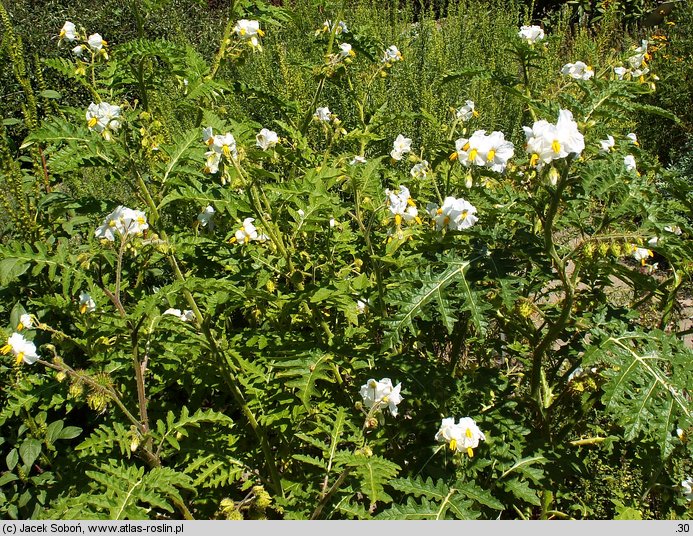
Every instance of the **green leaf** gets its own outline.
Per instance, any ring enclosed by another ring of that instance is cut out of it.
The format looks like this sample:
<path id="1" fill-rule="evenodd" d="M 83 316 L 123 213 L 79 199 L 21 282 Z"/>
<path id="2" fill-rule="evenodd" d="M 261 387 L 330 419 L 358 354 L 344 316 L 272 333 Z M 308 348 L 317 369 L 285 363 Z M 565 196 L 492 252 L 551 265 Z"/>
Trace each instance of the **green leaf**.
<path id="1" fill-rule="evenodd" d="M 19 454 L 21 458 L 25 465 L 31 466 L 41 453 L 41 442 L 35 439 L 32 438 L 25 440 L 19 448 Z"/>
<path id="2" fill-rule="evenodd" d="M 78 427 L 73 426 L 69 426 L 62 429 L 58 436 L 58 439 L 72 439 L 78 436 L 82 433 L 82 429 Z"/>
<path id="3" fill-rule="evenodd" d="M 16 466 L 18 462 L 19 456 L 17 449 L 13 448 L 6 456 L 6 464 L 9 471 L 12 471 Z"/>
<path id="4" fill-rule="evenodd" d="M 51 444 L 55 442 L 58 438 L 60 433 L 63 429 L 65 423 L 61 420 L 53 422 L 47 426 L 46 433 L 46 440 Z"/>
<path id="5" fill-rule="evenodd" d="M 516 497 L 521 500 L 536 506 L 542 505 L 536 491 L 530 487 L 528 482 L 515 479 L 504 483 L 504 487 Z"/>
<path id="6" fill-rule="evenodd" d="M 39 95 L 44 98 L 49 99 L 59 99 L 63 96 L 57 91 L 48 89 L 40 92 Z"/>

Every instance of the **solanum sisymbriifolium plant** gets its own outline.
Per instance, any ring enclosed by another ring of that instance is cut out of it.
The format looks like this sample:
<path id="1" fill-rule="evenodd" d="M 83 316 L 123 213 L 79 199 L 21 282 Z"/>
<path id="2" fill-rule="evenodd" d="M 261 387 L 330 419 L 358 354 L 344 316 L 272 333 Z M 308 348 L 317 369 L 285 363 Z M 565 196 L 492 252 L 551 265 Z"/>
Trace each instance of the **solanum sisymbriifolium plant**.
<path id="1" fill-rule="evenodd" d="M 584 503 L 588 455 L 603 465 L 615 463 L 614 444 L 644 452 L 637 468 L 645 477 L 636 502 L 621 495 L 621 508 L 642 513 L 651 497 L 683 516 L 690 498 L 691 354 L 676 331 L 679 298 L 691 272 L 687 206 L 668 189 L 667 176 L 630 130 L 629 115 L 668 112 L 639 104 L 639 97 L 656 89 L 644 42 L 601 64 L 570 57 L 550 89 L 537 90 L 536 69 L 553 36 L 540 27 L 521 26 L 509 39 L 518 77 L 492 71 L 491 80 L 525 109 L 515 131 L 501 131 L 484 117 L 484 104 L 462 94 L 439 125 L 440 110 L 398 110 L 398 96 L 381 89 L 408 62 L 407 41 L 391 42 L 350 23 L 347 9 L 336 10 L 305 34 L 306 44 L 320 49 L 321 62 L 310 66 L 316 87 L 305 102 L 282 102 L 232 76 L 246 62 L 275 46 L 283 25 L 293 24 L 286 11 L 268 6 L 254 11 L 240 2 L 230 12 L 214 58 L 164 40 L 120 41 L 67 21 L 57 41 L 78 45 L 48 65 L 85 90 L 84 105 L 39 115 L 18 150 L 28 158 L 17 164 L 3 141 L 3 173 L 27 186 L 9 191 L 32 216 L 32 226 L 18 226 L 0 248 L 0 275 L 9 307 L 3 334 L 3 374 L 9 387 L 2 406 L 5 514 L 13 518 L 424 519 L 566 518 L 593 517 L 597 506 Z M 121 197 L 79 198 L 67 186 L 74 176 L 97 174 L 122 187 Z M 416 132 L 389 133 L 390 124 L 413 114 L 439 134 L 428 146 Z M 226 108 L 225 97 L 242 92 L 251 104 L 244 114 Z M 441 73 L 441 83 L 456 77 L 490 76 L 486 65 L 486 72 Z"/>

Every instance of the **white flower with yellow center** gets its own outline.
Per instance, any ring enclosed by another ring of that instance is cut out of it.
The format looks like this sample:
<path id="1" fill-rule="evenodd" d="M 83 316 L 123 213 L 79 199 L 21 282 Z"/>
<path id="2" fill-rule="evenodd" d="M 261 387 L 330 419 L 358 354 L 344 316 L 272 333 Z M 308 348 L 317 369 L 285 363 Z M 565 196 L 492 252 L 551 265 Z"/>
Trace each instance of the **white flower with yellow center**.
<path id="1" fill-rule="evenodd" d="M 673 225 L 671 226 L 665 226 L 664 229 L 666 231 L 674 234 L 678 236 L 682 235 L 682 229 L 677 225 Z"/>
<path id="2" fill-rule="evenodd" d="M 395 224 L 399 227 L 403 221 L 408 222 L 414 220 L 418 223 L 421 223 L 421 219 L 418 216 L 418 210 L 415 203 L 411 197 L 408 187 L 400 185 L 399 189 L 399 193 L 387 189 L 385 190 L 386 200 L 386 205 L 395 218 Z"/>
<path id="3" fill-rule="evenodd" d="M 30 365 L 35 363 L 39 358 L 34 343 L 27 340 L 19 333 L 15 333 L 7 339 L 7 344 L 0 349 L 0 353 L 6 355 L 10 353 L 13 353 L 16 359 L 16 366 L 23 362 Z"/>
<path id="4" fill-rule="evenodd" d="M 473 449 L 477 448 L 480 440 L 486 440 L 485 436 L 480 430 L 474 421 L 470 417 L 459 418 L 459 422 L 455 425 L 454 418 L 444 418 L 441 423 L 440 430 L 436 433 L 435 440 L 441 442 L 448 444 L 449 449 L 453 451 L 462 452 L 466 451 L 469 457 L 473 457 Z"/>
<path id="5" fill-rule="evenodd" d="M 349 57 L 353 57 L 356 55 L 352 48 L 352 45 L 348 43 L 342 43 L 338 46 L 340 51 L 337 58 L 339 60 L 343 60 Z"/>
<path id="6" fill-rule="evenodd" d="M 423 160 L 416 164 L 411 168 L 410 173 L 412 177 L 417 178 L 426 178 L 430 170 L 429 164 L 427 160 Z"/>
<path id="7" fill-rule="evenodd" d="M 390 45 L 385 51 L 381 63 L 387 64 L 391 64 L 398 61 L 402 61 L 403 57 L 400 51 L 395 45 Z"/>
<path id="8" fill-rule="evenodd" d="M 223 135 L 217 135 L 213 137 L 211 148 L 214 152 L 224 156 L 228 159 L 234 159 L 238 156 L 235 138 L 230 132 Z"/>
<path id="9" fill-rule="evenodd" d="M 619 66 L 614 68 L 614 73 L 617 77 L 619 80 L 623 80 L 623 78 L 627 75 L 629 71 L 625 67 Z"/>
<path id="10" fill-rule="evenodd" d="M 390 413 L 395 418 L 398 413 L 397 405 L 402 402 L 402 397 L 400 393 L 401 387 L 401 382 L 393 387 L 392 381 L 388 378 L 384 378 L 379 381 L 373 379 L 369 379 L 366 384 L 361 387 L 360 393 L 363 399 L 364 404 L 369 410 L 375 406 L 379 407 L 387 405 Z"/>
<path id="11" fill-rule="evenodd" d="M 561 109 L 558 120 L 555 125 L 544 120 L 536 121 L 532 127 L 523 127 L 527 142 L 526 149 L 531 154 L 530 165 L 540 167 L 555 160 L 565 158 L 570 155 L 579 156 L 584 149 L 584 137 L 579 131 L 570 111 Z"/>
<path id="12" fill-rule="evenodd" d="M 522 26 L 518 34 L 519 37 L 529 44 L 533 45 L 537 42 L 543 40 L 545 37 L 544 30 L 539 26 L 533 25 L 531 26 Z"/>
<path id="13" fill-rule="evenodd" d="M 465 105 L 461 107 L 456 110 L 456 119 L 464 121 L 469 121 L 472 117 L 476 117 L 480 114 L 475 110 L 475 103 L 471 100 L 466 100 Z"/>
<path id="14" fill-rule="evenodd" d="M 634 144 L 634 145 L 639 146 L 639 141 L 638 143 L 637 135 L 634 133 L 630 133 L 625 136 Z"/>
<path id="15" fill-rule="evenodd" d="M 355 155 L 352 159 L 349 164 L 352 165 L 363 164 L 367 163 L 367 159 L 364 157 L 359 155 Z"/>
<path id="16" fill-rule="evenodd" d="M 410 152 L 411 150 L 412 139 L 406 137 L 401 134 L 399 134 L 393 143 L 393 149 L 390 154 L 393 159 L 398 161 L 402 159 L 403 155 Z"/>
<path id="17" fill-rule="evenodd" d="M 60 41 L 65 40 L 70 41 L 68 42 L 73 42 L 79 37 L 76 31 L 75 25 L 71 21 L 66 21 L 60 31 L 59 37 Z"/>
<path id="18" fill-rule="evenodd" d="M 481 151 L 485 159 L 484 165 L 493 171 L 501 174 L 505 169 L 509 160 L 514 154 L 514 145 L 509 141 L 505 140 L 503 132 L 494 131 L 484 139 Z"/>
<path id="19" fill-rule="evenodd" d="M 202 134 L 203 139 L 204 143 L 208 146 L 212 145 L 214 141 L 214 137 L 213 128 L 211 127 L 207 127 L 203 129 Z"/>
<path id="20" fill-rule="evenodd" d="M 332 113 L 329 109 L 329 107 L 318 107 L 313 115 L 315 119 L 321 122 L 330 122 L 332 118 Z"/>
<path id="21" fill-rule="evenodd" d="M 192 322 L 194 319 L 194 314 L 192 310 L 186 310 L 182 311 L 179 309 L 169 308 L 161 314 L 166 315 L 174 316 L 184 322 Z"/>
<path id="22" fill-rule="evenodd" d="M 90 295 L 86 292 L 81 292 L 79 299 L 79 309 L 81 314 L 90 313 L 96 311 L 96 306 L 95 302 Z"/>
<path id="23" fill-rule="evenodd" d="M 123 238 L 134 235 L 141 235 L 148 227 L 146 216 L 143 211 L 135 210 L 123 206 L 119 206 L 113 212 L 108 215 L 103 223 L 95 232 L 95 236 L 100 239 L 111 241 L 115 241 L 115 234 L 119 234 Z"/>
<path id="24" fill-rule="evenodd" d="M 581 61 L 578 61 L 574 63 L 569 63 L 563 66 L 562 70 L 562 74 L 569 76 L 574 79 L 581 80 L 587 80 L 591 79 L 594 75 L 594 71 L 591 66 L 588 65 Z"/>
<path id="25" fill-rule="evenodd" d="M 212 230 L 214 226 L 213 217 L 215 213 L 215 209 L 209 204 L 202 212 L 197 215 L 197 220 L 202 227 L 206 227 Z"/>
<path id="26" fill-rule="evenodd" d="M 628 58 L 628 62 L 633 69 L 642 69 L 646 67 L 646 60 L 648 56 L 648 40 L 642 40 L 640 47 L 635 48 L 634 55 Z"/>
<path id="27" fill-rule="evenodd" d="M 259 21 L 253 20 L 242 19 L 238 20 L 231 31 L 241 38 L 250 40 L 253 37 L 262 37 L 266 34 L 262 31 L 259 26 Z"/>
<path id="28" fill-rule="evenodd" d="M 16 328 L 18 332 L 24 329 L 33 329 L 33 321 L 32 317 L 28 314 L 25 313 L 20 316 L 19 322 Z"/>
<path id="29" fill-rule="evenodd" d="M 206 173 L 213 174 L 217 173 L 219 170 L 219 166 L 221 162 L 221 154 L 214 151 L 209 151 L 205 153 L 205 157 L 206 157 L 204 170 Z"/>
<path id="30" fill-rule="evenodd" d="M 237 242 L 240 244 L 247 244 L 251 241 L 263 241 L 268 238 L 263 234 L 259 234 L 253 223 L 255 218 L 246 218 L 243 222 L 242 226 L 237 230 L 231 242 Z"/>
<path id="31" fill-rule="evenodd" d="M 276 132 L 270 130 L 264 127 L 256 136 L 256 145 L 260 148 L 265 151 L 273 147 L 279 142 L 279 138 Z"/>
<path id="32" fill-rule="evenodd" d="M 84 53 L 86 49 L 83 45 L 77 45 L 79 46 L 75 46 L 72 50 L 72 53 L 79 58 L 82 58 Z"/>
<path id="33" fill-rule="evenodd" d="M 462 198 L 457 199 L 450 196 L 444 199 L 443 205 L 439 207 L 433 204 L 426 205 L 428 212 L 436 225 L 436 229 L 440 231 L 445 228 L 452 231 L 458 231 L 472 227 L 479 219 L 475 216 L 477 209 L 470 203 Z"/>
<path id="34" fill-rule="evenodd" d="M 599 141 L 601 151 L 606 152 L 608 153 L 615 145 L 615 141 L 613 136 L 609 135 L 608 134 L 607 139 Z"/>
<path id="35" fill-rule="evenodd" d="M 92 102 L 89 106 L 85 114 L 89 130 L 94 131 L 101 134 L 106 141 L 111 141 L 111 134 L 116 132 L 120 127 L 120 121 L 121 107 L 116 105 L 112 105 L 106 102 L 102 102 L 98 104 Z"/>
<path id="36" fill-rule="evenodd" d="M 640 261 L 641 265 L 644 267 L 648 258 L 654 255 L 650 249 L 644 248 L 639 247 L 635 245 L 631 245 L 632 254 L 636 261 Z"/>

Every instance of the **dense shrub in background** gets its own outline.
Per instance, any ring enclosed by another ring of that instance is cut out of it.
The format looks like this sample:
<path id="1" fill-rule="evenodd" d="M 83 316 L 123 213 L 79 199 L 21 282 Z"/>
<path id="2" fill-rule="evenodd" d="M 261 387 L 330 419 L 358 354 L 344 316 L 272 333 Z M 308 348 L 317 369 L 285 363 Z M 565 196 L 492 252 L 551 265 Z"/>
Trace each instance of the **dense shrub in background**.
<path id="1" fill-rule="evenodd" d="M 683 342 L 681 299 L 691 284 L 690 195 L 684 175 L 664 169 L 633 130 L 644 116 L 676 124 L 678 116 L 652 102 L 663 79 L 650 59 L 660 38 L 620 35 L 614 11 L 594 27 L 570 27 L 568 10 L 546 21 L 546 38 L 524 39 L 517 34 L 528 17 L 520 6 L 455 4 L 440 21 L 405 10 L 377 10 L 373 4 L 298 2 L 290 8 L 249 1 L 218 10 L 181 2 L 106 3 L 95 15 L 49 3 L 42 33 L 16 22 L 36 17 L 21 2 L 11 12 L 2 7 L 3 53 L 12 67 L 1 81 L 14 95 L 4 103 L 0 152 L 4 224 L 0 258 L 0 310 L 4 313 L 2 379 L 2 513 L 9 518 L 355 518 L 359 519 L 677 517 L 690 515 L 691 351 Z"/>

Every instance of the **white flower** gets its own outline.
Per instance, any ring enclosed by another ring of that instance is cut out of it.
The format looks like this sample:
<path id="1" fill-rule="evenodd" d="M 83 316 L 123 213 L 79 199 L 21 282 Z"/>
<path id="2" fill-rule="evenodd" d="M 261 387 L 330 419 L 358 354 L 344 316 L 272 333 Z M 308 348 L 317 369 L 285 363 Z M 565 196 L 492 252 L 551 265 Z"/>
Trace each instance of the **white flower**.
<path id="1" fill-rule="evenodd" d="M 336 220 L 333 218 L 332 217 L 329 221 L 329 226 L 330 228 L 334 228 L 336 224 Z"/>
<path id="2" fill-rule="evenodd" d="M 235 25 L 232 30 L 235 34 L 242 38 L 246 39 L 250 39 L 253 37 L 261 36 L 260 37 L 264 36 L 264 32 L 259 28 L 259 22 L 256 20 L 252 20 L 242 19 L 237 21 Z"/>
<path id="3" fill-rule="evenodd" d="M 217 173 L 219 169 L 219 165 L 221 161 L 221 154 L 214 151 L 209 151 L 205 153 L 206 158 L 205 165 L 204 169 L 206 173 L 213 174 Z"/>
<path id="4" fill-rule="evenodd" d="M 79 299 L 79 309 L 81 314 L 90 313 L 96 311 L 96 305 L 94 301 L 90 295 L 86 292 L 81 292 Z"/>
<path id="5" fill-rule="evenodd" d="M 440 428 L 435 437 L 436 441 L 447 443 L 451 451 L 461 452 L 466 451 L 469 457 L 473 457 L 473 449 L 477 448 L 480 440 L 486 440 L 485 436 L 480 430 L 474 421 L 469 417 L 459 418 L 459 422 L 455 425 L 454 418 L 443 418 Z"/>
<path id="6" fill-rule="evenodd" d="M 408 222 L 414 219 L 417 223 L 421 223 L 415 203 L 411 198 L 410 193 L 407 187 L 400 185 L 398 194 L 388 189 L 385 190 L 386 200 L 386 204 L 391 212 L 395 217 L 395 222 L 397 226 L 401 225 L 402 220 Z"/>
<path id="7" fill-rule="evenodd" d="M 682 235 L 682 229 L 677 225 L 673 225 L 671 226 L 665 226 L 664 229 L 665 231 L 670 232 L 678 236 Z"/>
<path id="8" fill-rule="evenodd" d="M 350 165 L 363 164 L 365 164 L 367 161 L 365 157 L 359 155 L 355 155 L 350 162 Z"/>
<path id="9" fill-rule="evenodd" d="M 641 40 L 641 46 L 634 50 L 635 54 L 628 58 L 628 62 L 633 69 L 640 69 L 646 66 L 646 59 L 648 52 L 648 40 Z"/>
<path id="10" fill-rule="evenodd" d="M 393 149 L 390 154 L 393 159 L 399 161 L 405 153 L 409 153 L 411 151 L 411 147 L 412 139 L 404 137 L 402 134 L 399 134 L 393 143 Z"/>
<path id="11" fill-rule="evenodd" d="M 174 316 L 178 318 L 184 322 L 192 322 L 194 319 L 194 314 L 192 310 L 187 310 L 181 311 L 180 309 L 170 308 L 163 312 L 163 315 L 169 315 Z"/>
<path id="12" fill-rule="evenodd" d="M 632 171 L 637 170 L 637 165 L 634 156 L 629 154 L 630 155 L 625 156 L 623 160 L 624 165 L 626 169 L 628 172 Z"/>
<path id="13" fill-rule="evenodd" d="M 636 260 L 640 261 L 642 266 L 645 266 L 646 260 L 654 255 L 652 251 L 646 248 L 641 248 L 634 245 L 631 245 L 632 252 L 633 256 Z"/>
<path id="14" fill-rule="evenodd" d="M 18 365 L 23 361 L 27 364 L 31 365 L 37 361 L 39 357 L 36 351 L 36 346 L 31 342 L 27 340 L 19 333 L 15 333 L 7 339 L 7 344 L 0 349 L 0 353 L 6 355 L 12 352 L 16 358 L 16 364 Z"/>
<path id="15" fill-rule="evenodd" d="M 634 144 L 634 145 L 639 146 L 639 141 L 638 143 L 637 135 L 634 133 L 630 133 L 625 136 Z"/>
<path id="16" fill-rule="evenodd" d="M 119 206 L 111 213 L 106 218 L 103 223 L 95 232 L 95 236 L 100 239 L 114 241 L 116 232 L 124 238 L 131 235 L 141 235 L 148 227 L 146 216 L 143 211 L 135 210 L 123 206 Z"/>
<path id="17" fill-rule="evenodd" d="M 370 409 L 377 405 L 384 405 L 386 404 L 392 416 L 396 417 L 398 412 L 397 405 L 403 400 L 400 393 L 401 387 L 401 383 L 393 387 L 391 380 L 387 377 L 379 381 L 373 379 L 369 379 L 366 384 L 361 387 L 360 393 L 363 399 L 365 406 Z"/>
<path id="18" fill-rule="evenodd" d="M 332 113 L 328 107 L 318 107 L 314 113 L 313 117 L 319 121 L 324 122 L 329 122 L 332 118 Z"/>
<path id="19" fill-rule="evenodd" d="M 256 137 L 256 145 L 265 151 L 275 146 L 279 142 L 279 138 L 276 132 L 270 130 L 264 127 Z"/>
<path id="20" fill-rule="evenodd" d="M 106 102 L 102 102 L 98 104 L 92 102 L 89 106 L 85 114 L 89 130 L 94 131 L 101 134 L 107 142 L 111 140 L 111 133 L 115 133 L 120 127 L 120 121 L 119 121 L 121 110 L 120 106 L 110 104 Z"/>
<path id="21" fill-rule="evenodd" d="M 479 219 L 475 216 L 476 208 L 467 201 L 462 198 L 446 197 L 441 208 L 433 204 L 426 205 L 429 214 L 436 224 L 436 229 L 441 230 L 445 228 L 458 231 L 469 228 L 475 224 Z"/>
<path id="22" fill-rule="evenodd" d="M 651 238 L 647 241 L 648 245 L 652 247 L 656 247 L 658 245 L 659 237 L 656 236 Z"/>
<path id="23" fill-rule="evenodd" d="M 480 115 L 475 110 L 475 103 L 471 100 L 466 100 L 465 105 L 461 107 L 456 110 L 456 115 L 457 119 L 464 121 L 468 121 L 473 117 Z"/>
<path id="24" fill-rule="evenodd" d="M 28 314 L 25 313 L 20 316 L 19 322 L 17 326 L 17 330 L 18 332 L 22 330 L 23 329 L 32 329 L 33 327 L 33 321 L 32 317 Z"/>
<path id="25" fill-rule="evenodd" d="M 338 21 L 336 29 L 334 27 L 331 20 L 325 20 L 321 29 L 316 31 L 316 36 L 323 32 L 326 33 L 330 33 L 334 28 L 335 30 L 335 34 L 338 35 L 342 33 L 349 33 L 348 27 L 344 21 Z"/>
<path id="26" fill-rule="evenodd" d="M 355 56 L 355 52 L 352 50 L 352 46 L 348 43 L 341 43 L 339 46 L 340 51 L 338 55 L 338 59 L 340 60 L 345 59 L 350 56 Z"/>
<path id="27" fill-rule="evenodd" d="M 547 164 L 555 160 L 567 157 L 571 154 L 578 156 L 584 149 L 584 137 L 579 131 L 570 111 L 561 109 L 558 120 L 555 125 L 543 120 L 535 122 L 532 128 L 523 127 L 527 141 L 527 150 L 531 155 L 530 162 L 532 166 Z"/>
<path id="28" fill-rule="evenodd" d="M 240 244 L 246 244 L 252 241 L 264 241 L 267 237 L 263 234 L 259 234 L 253 223 L 255 218 L 246 218 L 243 222 L 242 226 L 237 230 L 232 241 L 236 241 Z"/>
<path id="29" fill-rule="evenodd" d="M 356 302 L 357 311 L 359 314 L 363 314 L 367 311 L 368 307 L 368 306 L 367 302 L 360 299 Z"/>
<path id="30" fill-rule="evenodd" d="M 73 48 L 72 51 L 76 56 L 81 58 L 82 57 L 85 50 L 85 47 L 82 45 L 78 45 Z"/>
<path id="31" fill-rule="evenodd" d="M 422 160 L 422 161 L 416 164 L 411 168 L 410 173 L 412 177 L 417 178 L 423 178 L 427 177 L 429 170 L 429 164 L 426 160 Z"/>
<path id="32" fill-rule="evenodd" d="M 469 139 L 463 138 L 457 139 L 455 143 L 456 151 L 450 158 L 457 158 L 464 165 L 468 167 L 472 165 L 483 166 L 485 163 L 485 159 L 482 148 L 483 147 L 486 136 L 485 130 L 476 130 Z"/>
<path id="33" fill-rule="evenodd" d="M 569 63 L 563 66 L 562 70 L 562 74 L 569 76 L 575 79 L 584 80 L 588 80 L 594 76 L 594 70 L 589 66 L 583 62 L 578 61 L 575 63 Z"/>
<path id="34" fill-rule="evenodd" d="M 534 25 L 530 26 L 522 26 L 518 34 L 520 38 L 526 41 L 527 43 L 532 45 L 539 41 L 543 40 L 545 37 L 544 31 L 541 27 Z"/>
<path id="35" fill-rule="evenodd" d="M 615 141 L 613 137 L 614 136 L 608 135 L 606 140 L 599 140 L 601 151 L 605 152 L 609 152 L 615 145 Z"/>
<path id="36" fill-rule="evenodd" d="M 620 66 L 614 68 L 614 72 L 618 78 L 619 80 L 623 80 L 624 76 L 628 73 L 628 70 L 624 67 Z"/>
<path id="37" fill-rule="evenodd" d="M 211 146 L 214 141 L 213 127 L 207 127 L 203 129 L 202 134 L 203 140 L 206 145 Z"/>
<path id="38" fill-rule="evenodd" d="M 395 45 L 391 45 L 385 50 L 384 55 L 381 61 L 381 63 L 391 64 L 392 63 L 403 60 L 403 56 L 399 50 Z"/>
<path id="39" fill-rule="evenodd" d="M 202 227 L 207 227 L 211 230 L 215 226 L 212 220 L 215 210 L 210 204 L 202 212 L 197 215 L 197 219 Z"/>
<path id="40" fill-rule="evenodd" d="M 71 21 L 66 21 L 60 31 L 59 38 L 61 41 L 64 39 L 70 42 L 72 42 L 76 40 L 78 36 L 77 34 L 75 25 Z"/>
<path id="41" fill-rule="evenodd" d="M 103 48 L 107 43 L 100 34 L 96 33 L 89 36 L 87 40 L 88 45 L 94 52 L 99 53 L 105 54 L 105 50 Z"/>
<path id="42" fill-rule="evenodd" d="M 234 136 L 230 133 L 226 133 L 225 135 L 217 135 L 212 138 L 211 150 L 224 156 L 228 159 L 237 158 L 238 155 Z"/>
<path id="43" fill-rule="evenodd" d="M 693 501 L 693 479 L 689 478 L 687 479 L 682 481 L 681 484 L 682 489 L 685 495 L 686 500 L 689 501 Z"/>
<path id="44" fill-rule="evenodd" d="M 181 314 L 181 310 L 179 309 L 174 308 L 170 308 L 161 313 L 164 315 L 171 315 L 180 318 Z"/>

